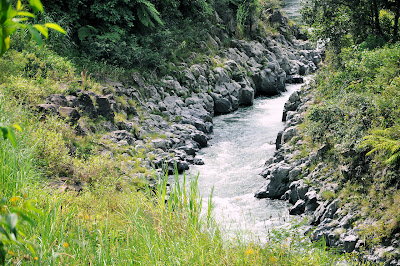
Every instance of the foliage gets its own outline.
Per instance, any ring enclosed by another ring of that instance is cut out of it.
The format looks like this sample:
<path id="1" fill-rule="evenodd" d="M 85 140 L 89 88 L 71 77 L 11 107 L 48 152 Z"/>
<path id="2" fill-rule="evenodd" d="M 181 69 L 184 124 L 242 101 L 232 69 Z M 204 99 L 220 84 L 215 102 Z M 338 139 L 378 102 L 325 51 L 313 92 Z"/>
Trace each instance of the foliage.
<path id="1" fill-rule="evenodd" d="M 400 130 L 397 124 L 395 127 L 388 128 L 384 129 L 376 129 L 372 131 L 372 134 L 365 137 L 364 140 L 360 146 L 361 149 L 367 147 L 371 149 L 366 155 L 371 155 L 380 151 L 383 151 L 389 154 L 389 158 L 385 162 L 389 164 L 395 164 L 399 163 L 400 155 Z"/>
<path id="2" fill-rule="evenodd" d="M 31 35 L 32 39 L 36 41 L 38 44 L 42 44 L 42 39 L 41 34 L 46 38 L 48 38 L 48 34 L 49 28 L 57 31 L 62 33 L 66 33 L 60 26 L 54 23 L 45 23 L 44 25 L 40 24 L 31 25 L 26 22 L 29 18 L 35 18 L 35 15 L 25 10 L 25 9 L 20 0 L 17 1 L 16 10 L 12 6 L 13 1 L 9 0 L 2 0 L 0 3 L 0 57 L 9 49 L 10 45 L 10 37 L 14 32 L 20 28 L 23 29 L 27 29 Z M 35 12 L 43 12 L 43 6 L 40 0 L 30 0 L 29 4 L 34 11 Z"/>
<path id="3" fill-rule="evenodd" d="M 311 147 L 319 147 L 326 144 L 331 148 L 330 152 L 320 158 L 320 162 L 325 164 L 330 177 L 335 183 L 340 184 L 335 193 L 343 204 L 343 208 L 353 212 L 359 211 L 361 216 L 355 225 L 360 231 L 368 245 L 374 245 L 394 236 L 400 226 L 400 215 L 394 209 L 399 200 L 399 171 L 398 167 L 400 130 L 400 94 L 399 90 L 400 82 L 400 47 L 398 43 L 371 50 L 363 49 L 363 45 L 342 49 L 339 55 L 328 51 L 324 68 L 320 70 L 316 78 L 314 89 L 315 97 L 314 103 L 309 110 L 301 129 L 307 142 L 301 146 L 311 152 Z M 342 64 L 339 66 L 331 61 L 332 56 L 340 56 Z M 325 198 L 332 198 L 325 191 Z"/>
<path id="4" fill-rule="evenodd" d="M 399 1 L 383 0 L 375 0 L 371 1 L 365 0 L 340 1 L 332 0 L 305 0 L 302 10 L 303 19 L 306 23 L 313 28 L 314 35 L 316 39 L 321 38 L 331 44 L 335 51 L 336 56 L 340 53 L 341 48 L 350 46 L 353 42 L 357 44 L 361 43 L 367 39 L 381 39 L 395 42 L 398 38 L 398 23 L 400 15 Z"/>

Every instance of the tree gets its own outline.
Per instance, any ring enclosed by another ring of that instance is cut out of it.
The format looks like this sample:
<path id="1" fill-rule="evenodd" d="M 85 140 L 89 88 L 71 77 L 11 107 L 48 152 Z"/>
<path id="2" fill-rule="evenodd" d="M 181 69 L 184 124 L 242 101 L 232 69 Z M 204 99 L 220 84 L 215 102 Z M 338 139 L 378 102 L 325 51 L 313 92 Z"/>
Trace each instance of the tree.
<path id="1" fill-rule="evenodd" d="M 302 10 L 303 19 L 314 31 L 316 36 L 329 42 L 336 53 L 340 52 L 341 48 L 347 44 L 349 39 L 358 44 L 370 39 L 380 39 L 385 42 L 392 41 L 396 41 L 398 37 L 398 22 L 400 15 L 400 0 L 305 0 Z M 388 29 L 383 29 L 380 15 L 383 10 L 390 10 L 395 14 L 392 19 L 391 24 L 394 24 Z"/>

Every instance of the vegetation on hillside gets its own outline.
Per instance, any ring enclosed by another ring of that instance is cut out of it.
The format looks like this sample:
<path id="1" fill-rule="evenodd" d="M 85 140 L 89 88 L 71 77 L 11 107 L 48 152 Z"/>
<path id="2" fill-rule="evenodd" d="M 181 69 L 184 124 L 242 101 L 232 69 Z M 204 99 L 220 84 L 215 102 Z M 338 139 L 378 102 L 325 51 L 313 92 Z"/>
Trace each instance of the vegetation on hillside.
<path id="1" fill-rule="evenodd" d="M 398 210 L 400 196 L 399 159 L 400 94 L 398 89 L 400 85 L 400 44 L 390 44 L 369 51 L 361 45 L 355 45 L 349 48 L 342 48 L 340 55 L 328 50 L 326 63 L 316 77 L 314 88 L 315 102 L 310 110 L 302 127 L 304 141 L 301 145 L 304 154 L 324 146 L 326 151 L 321 161 L 326 176 L 321 176 L 313 182 L 332 183 L 339 185 L 334 192 L 336 197 L 340 198 L 342 210 L 353 214 L 355 228 L 367 247 L 390 242 L 400 230 L 400 216 Z M 340 57 L 340 67 L 336 63 L 336 55 Z"/>
<path id="2" fill-rule="evenodd" d="M 45 1 L 44 2 L 47 15 L 38 21 L 55 21 L 67 29 L 68 37 L 63 39 L 53 35 L 50 42 L 55 50 L 65 56 L 74 59 L 86 68 L 92 67 L 91 61 L 102 62 L 108 65 L 118 66 L 130 69 L 149 69 L 164 75 L 181 62 L 188 63 L 196 59 L 193 52 L 206 53 L 213 52 L 217 49 L 210 40 L 211 36 L 217 36 L 220 40 L 219 44 L 227 44 L 234 35 L 247 36 L 255 36 L 260 29 L 259 22 L 265 16 L 264 11 L 279 6 L 280 0 L 215 0 L 211 1 L 199 0 L 194 1 L 180 0 L 170 0 L 166 1 L 148 0 L 122 1 L 118 0 L 108 1 Z"/>

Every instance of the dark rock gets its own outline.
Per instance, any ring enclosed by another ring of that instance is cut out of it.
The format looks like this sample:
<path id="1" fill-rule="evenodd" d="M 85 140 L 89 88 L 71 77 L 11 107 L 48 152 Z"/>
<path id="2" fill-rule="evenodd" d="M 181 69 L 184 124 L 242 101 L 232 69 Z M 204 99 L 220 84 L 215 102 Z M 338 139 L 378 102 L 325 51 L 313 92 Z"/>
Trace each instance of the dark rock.
<path id="1" fill-rule="evenodd" d="M 197 132 L 193 134 L 192 135 L 192 139 L 199 144 L 200 147 L 203 148 L 208 146 L 208 137 L 203 133 Z"/>
<path id="2" fill-rule="evenodd" d="M 298 75 L 289 75 L 288 77 L 287 75 L 286 81 L 287 83 L 292 84 L 299 84 L 304 83 L 304 80 L 302 76 Z"/>
<path id="3" fill-rule="evenodd" d="M 216 114 L 223 114 L 228 113 L 232 111 L 232 106 L 231 102 L 227 99 L 222 97 L 217 97 L 215 98 L 214 99 L 214 110 Z"/>
<path id="4" fill-rule="evenodd" d="M 114 113 L 111 107 L 111 105 L 110 101 L 107 97 L 101 96 L 97 96 L 96 98 L 97 114 L 102 116 L 108 119 L 109 120 L 113 120 L 114 118 Z"/>
<path id="5" fill-rule="evenodd" d="M 344 251 L 348 253 L 349 253 L 355 250 L 356 245 L 358 240 L 358 237 L 354 235 L 350 235 L 346 237 L 345 237 L 343 241 Z"/>
<path id="6" fill-rule="evenodd" d="M 36 106 L 36 108 L 39 113 L 50 114 L 54 115 L 57 114 L 58 106 L 54 104 L 40 104 Z"/>
<path id="7" fill-rule="evenodd" d="M 79 120 L 80 116 L 79 112 L 75 109 L 70 107 L 60 107 L 58 110 L 59 115 L 65 118 L 69 121 L 73 123 L 75 123 Z"/>
<path id="8" fill-rule="evenodd" d="M 97 112 L 95 108 L 92 100 L 89 93 L 84 91 L 80 93 L 79 92 L 78 97 L 79 109 L 81 110 L 87 115 L 91 118 L 97 118 Z"/>
<path id="9" fill-rule="evenodd" d="M 277 134 L 276 143 L 276 148 L 277 150 L 280 149 L 282 143 L 282 139 L 283 131 L 281 131 Z"/>
<path id="10" fill-rule="evenodd" d="M 289 214 L 292 215 L 299 215 L 303 213 L 304 213 L 306 204 L 305 205 L 305 201 L 300 199 L 300 200 L 297 201 L 294 206 L 292 206 L 289 210 Z"/>
<path id="11" fill-rule="evenodd" d="M 310 190 L 312 191 L 308 191 L 305 195 L 306 209 L 307 212 L 312 212 L 316 210 L 319 206 L 317 194 L 317 192 L 313 190 Z"/>
<path id="12" fill-rule="evenodd" d="M 46 98 L 47 103 L 52 104 L 54 104 L 58 106 L 64 107 L 68 106 L 68 104 L 67 100 L 65 96 L 60 94 L 53 94 L 55 95 L 51 95 Z"/>
<path id="13" fill-rule="evenodd" d="M 301 199 L 304 200 L 305 198 L 305 196 L 308 191 L 309 187 L 306 185 L 305 185 L 303 180 L 298 180 L 300 181 L 295 181 L 290 184 L 289 188 L 290 192 L 289 197 L 289 202 L 293 204 L 299 200 Z"/>
<path id="14" fill-rule="evenodd" d="M 194 158 L 193 160 L 193 164 L 196 165 L 204 165 L 204 161 L 200 158 Z"/>
<path id="15" fill-rule="evenodd" d="M 240 105 L 249 106 L 253 105 L 254 99 L 255 94 L 254 89 L 248 86 L 241 88 L 239 96 L 239 103 Z"/>

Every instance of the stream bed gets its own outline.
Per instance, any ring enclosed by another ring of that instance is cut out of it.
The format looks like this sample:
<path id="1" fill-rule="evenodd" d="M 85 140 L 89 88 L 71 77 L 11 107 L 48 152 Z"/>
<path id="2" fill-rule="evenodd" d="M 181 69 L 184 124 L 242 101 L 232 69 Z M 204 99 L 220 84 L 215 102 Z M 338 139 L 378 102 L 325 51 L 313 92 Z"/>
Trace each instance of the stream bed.
<path id="1" fill-rule="evenodd" d="M 216 220 L 223 231 L 230 237 L 235 236 L 239 233 L 243 238 L 266 242 L 266 232 L 272 228 L 288 225 L 290 218 L 288 212 L 289 204 L 284 201 L 264 199 L 260 200 L 254 197 L 254 193 L 265 183 L 265 179 L 258 175 L 261 171 L 266 160 L 274 155 L 275 149 L 275 142 L 278 132 L 283 129 L 284 124 L 281 120 L 284 105 L 291 93 L 301 88 L 302 84 L 287 85 L 287 91 L 276 97 L 262 97 L 256 99 L 253 106 L 242 108 L 233 113 L 219 116 L 214 118 L 214 132 L 211 137 L 210 146 L 203 149 L 198 153 L 197 157 L 203 159 L 206 165 L 198 166 L 192 166 L 186 175 L 193 176 L 199 174 L 198 183 L 200 192 L 206 205 L 213 186 L 214 190 L 212 199 L 214 207 L 213 212 Z"/>

